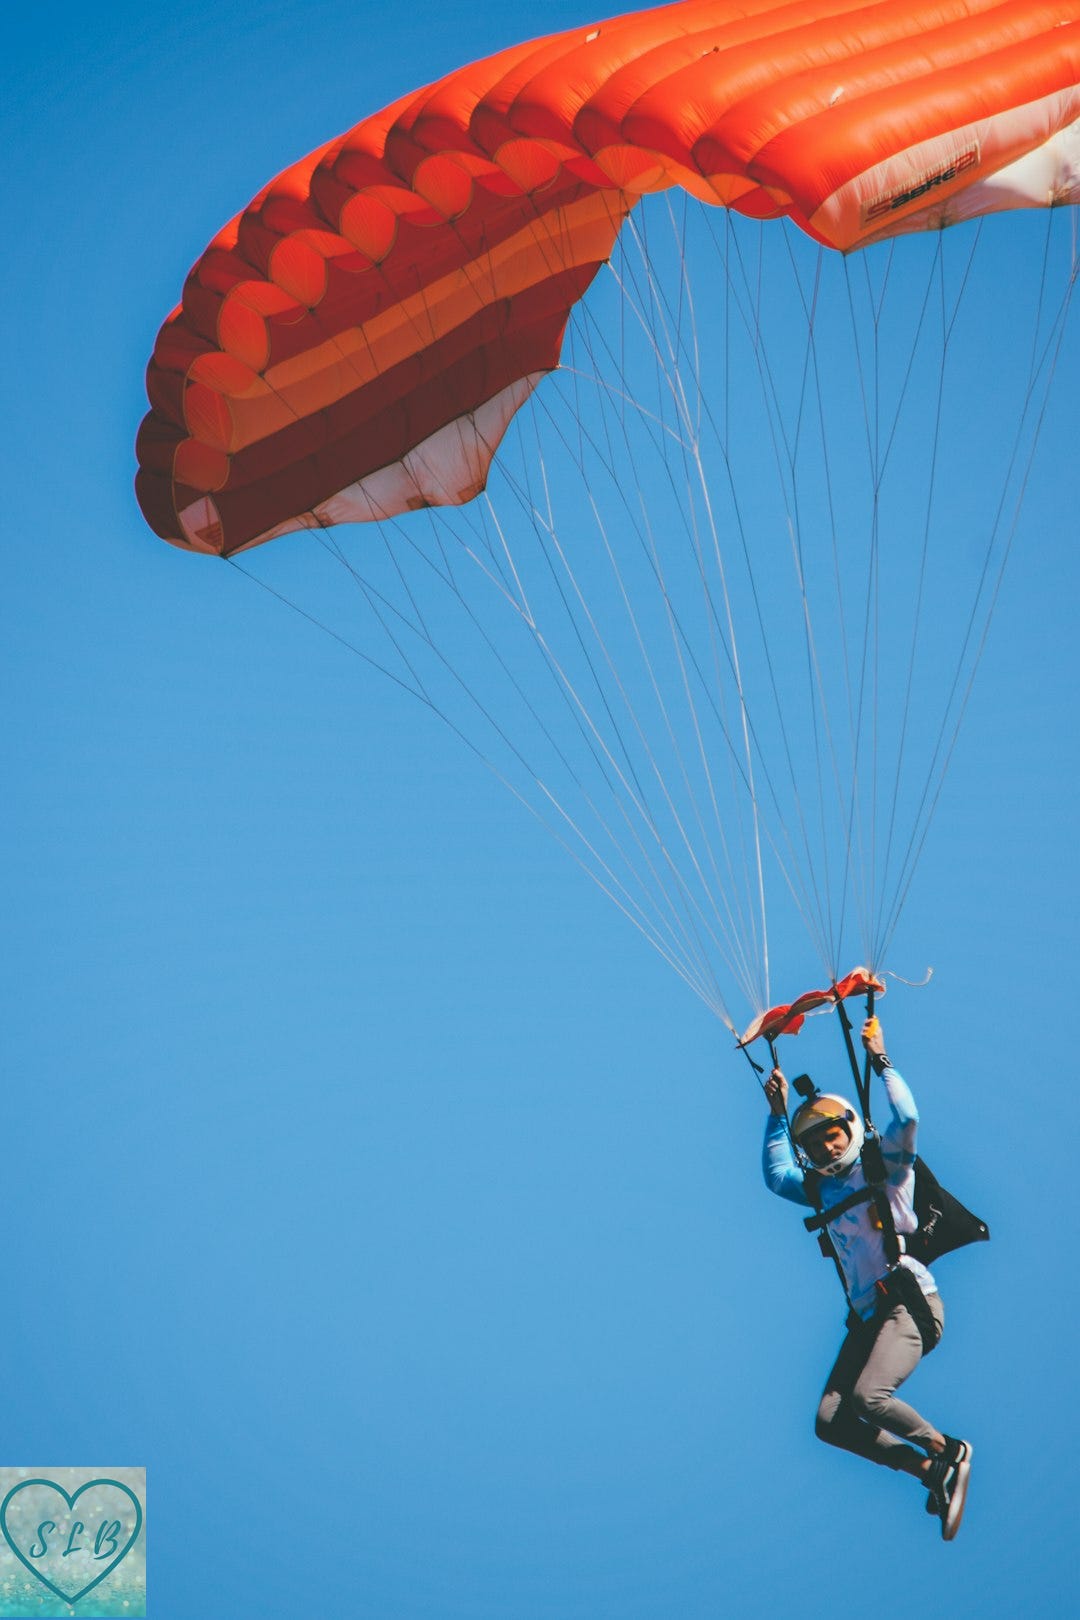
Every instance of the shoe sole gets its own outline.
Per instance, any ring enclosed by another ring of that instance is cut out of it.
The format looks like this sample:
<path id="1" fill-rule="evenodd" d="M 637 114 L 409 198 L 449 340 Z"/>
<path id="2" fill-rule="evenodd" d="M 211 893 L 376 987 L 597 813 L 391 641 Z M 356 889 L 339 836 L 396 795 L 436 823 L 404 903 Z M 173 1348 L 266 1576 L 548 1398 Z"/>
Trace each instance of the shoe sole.
<path id="1" fill-rule="evenodd" d="M 960 1529 L 966 1503 L 966 1496 L 969 1482 L 972 1448 L 968 1445 L 963 1457 L 957 1464 L 955 1481 L 950 1496 L 949 1504 L 942 1521 L 942 1538 L 947 1541 L 954 1539 Z"/>

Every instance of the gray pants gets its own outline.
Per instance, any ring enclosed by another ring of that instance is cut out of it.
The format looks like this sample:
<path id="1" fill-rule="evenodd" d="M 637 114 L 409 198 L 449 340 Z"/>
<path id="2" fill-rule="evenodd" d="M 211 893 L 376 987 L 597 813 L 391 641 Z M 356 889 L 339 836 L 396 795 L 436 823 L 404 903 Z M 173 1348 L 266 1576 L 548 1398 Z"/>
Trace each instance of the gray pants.
<path id="1" fill-rule="evenodd" d="M 819 1439 L 880 1464 L 899 1470 L 920 1454 L 912 1448 L 919 1447 L 924 1452 L 935 1429 L 917 1411 L 894 1397 L 897 1389 L 916 1367 L 923 1353 L 919 1330 L 906 1308 L 898 1302 L 881 1322 L 859 1323 L 849 1330 L 830 1374 L 818 1409 L 815 1431 Z M 944 1306 L 936 1292 L 927 1301 L 938 1327 L 939 1342 L 944 1324 Z"/>

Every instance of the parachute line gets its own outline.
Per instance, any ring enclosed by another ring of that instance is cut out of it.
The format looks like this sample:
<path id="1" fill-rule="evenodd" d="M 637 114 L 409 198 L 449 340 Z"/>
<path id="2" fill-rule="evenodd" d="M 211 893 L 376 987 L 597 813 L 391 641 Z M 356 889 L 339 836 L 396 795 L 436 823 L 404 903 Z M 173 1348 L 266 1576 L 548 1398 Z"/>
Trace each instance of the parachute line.
<path id="1" fill-rule="evenodd" d="M 783 224 L 755 227 L 683 198 L 630 212 L 604 274 L 576 308 L 563 363 L 491 437 L 478 411 L 452 420 L 447 465 L 487 467 L 487 487 L 464 505 L 434 456 L 424 468 L 425 514 L 390 514 L 350 536 L 307 514 L 316 551 L 349 579 L 390 660 L 372 655 L 366 635 L 334 628 L 334 609 L 300 606 L 288 589 L 289 549 L 268 548 L 265 576 L 231 565 L 424 705 L 508 788 L 701 1000 L 732 1029 L 718 969 L 758 1011 L 770 1003 L 770 889 L 789 895 L 822 966 L 835 980 L 853 930 L 871 971 L 881 970 L 912 886 L 983 655 L 1060 357 L 1077 261 L 1059 306 L 1052 307 L 1049 225 L 1019 420 L 1011 438 L 966 617 L 958 622 L 946 680 L 927 676 L 944 662 L 940 604 L 934 597 L 940 533 L 956 529 L 946 469 L 958 345 L 980 232 L 965 237 L 955 287 L 940 232 L 916 276 L 896 243 L 842 263 Z M 565 217 L 534 202 L 536 250 L 552 273 L 576 264 Z M 695 237 L 713 245 L 710 297 L 703 309 L 689 275 Z M 498 271 L 492 250 L 474 250 L 462 287 L 483 310 L 482 281 Z M 438 320 L 419 277 L 408 315 L 418 342 L 431 336 Z M 849 398 L 858 436 L 837 433 L 835 407 Z M 344 368 L 359 372 L 361 352 L 333 338 Z M 894 609 L 901 576 L 908 607 L 899 627 Z M 891 514 L 897 488 L 904 495 L 902 528 Z M 607 203 L 613 229 L 627 205 Z"/>

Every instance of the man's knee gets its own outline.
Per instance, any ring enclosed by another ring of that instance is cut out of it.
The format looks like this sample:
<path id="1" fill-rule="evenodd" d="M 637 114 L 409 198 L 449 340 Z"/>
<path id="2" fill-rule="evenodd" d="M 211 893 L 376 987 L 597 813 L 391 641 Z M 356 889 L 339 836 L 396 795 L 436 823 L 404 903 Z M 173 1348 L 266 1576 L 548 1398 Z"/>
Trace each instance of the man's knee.
<path id="1" fill-rule="evenodd" d="M 874 1426 L 881 1426 L 889 1402 L 894 1392 L 890 1389 L 856 1387 L 851 1396 L 850 1403 L 853 1415 L 858 1419 Z"/>

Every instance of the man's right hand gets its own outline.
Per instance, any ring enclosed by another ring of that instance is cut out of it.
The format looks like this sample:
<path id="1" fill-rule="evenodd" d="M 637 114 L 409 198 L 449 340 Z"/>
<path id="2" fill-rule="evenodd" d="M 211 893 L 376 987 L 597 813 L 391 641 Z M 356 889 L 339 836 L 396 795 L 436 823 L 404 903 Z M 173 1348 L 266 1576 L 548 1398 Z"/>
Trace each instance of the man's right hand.
<path id="1" fill-rule="evenodd" d="M 764 1086 L 765 1095 L 773 1115 L 782 1116 L 786 1115 L 788 1095 L 788 1083 L 781 1069 L 777 1067 L 771 1073 Z"/>

